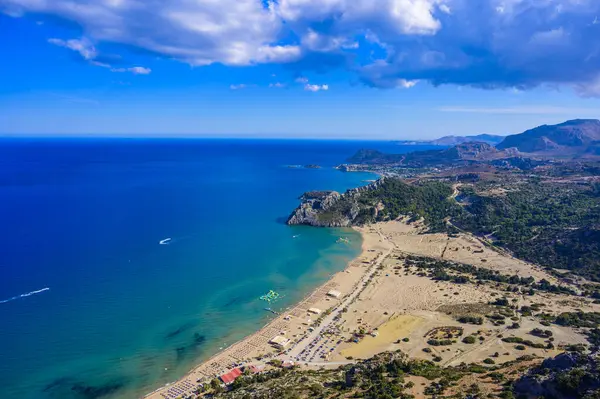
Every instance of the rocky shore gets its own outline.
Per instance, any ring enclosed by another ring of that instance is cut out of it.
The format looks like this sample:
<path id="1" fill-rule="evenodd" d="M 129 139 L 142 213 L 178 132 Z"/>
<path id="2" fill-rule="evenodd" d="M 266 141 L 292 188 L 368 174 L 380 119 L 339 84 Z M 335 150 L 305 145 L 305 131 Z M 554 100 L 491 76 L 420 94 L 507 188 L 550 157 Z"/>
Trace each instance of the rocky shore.
<path id="1" fill-rule="evenodd" d="M 379 188 L 384 182 L 386 178 L 382 178 L 370 184 L 349 190 L 342 194 L 335 191 L 313 191 L 305 193 L 300 197 L 301 203 L 293 212 L 289 217 L 287 221 L 287 225 L 307 225 L 319 227 L 349 227 L 357 224 L 356 220 L 362 208 L 359 203 L 359 199 L 362 193 Z"/>

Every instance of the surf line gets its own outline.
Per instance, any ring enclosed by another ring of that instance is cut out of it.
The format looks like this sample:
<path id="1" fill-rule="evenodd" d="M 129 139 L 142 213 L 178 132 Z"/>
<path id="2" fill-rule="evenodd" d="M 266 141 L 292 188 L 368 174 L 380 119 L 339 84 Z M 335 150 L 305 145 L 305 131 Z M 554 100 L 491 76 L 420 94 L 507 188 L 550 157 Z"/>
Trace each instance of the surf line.
<path id="1" fill-rule="evenodd" d="M 51 289 L 47 287 L 42 289 L 23 294 L 7 299 L 0 301 L 0 305 L 1 304 L 13 301 L 19 299 L 27 297 L 45 292 L 50 290 Z"/>

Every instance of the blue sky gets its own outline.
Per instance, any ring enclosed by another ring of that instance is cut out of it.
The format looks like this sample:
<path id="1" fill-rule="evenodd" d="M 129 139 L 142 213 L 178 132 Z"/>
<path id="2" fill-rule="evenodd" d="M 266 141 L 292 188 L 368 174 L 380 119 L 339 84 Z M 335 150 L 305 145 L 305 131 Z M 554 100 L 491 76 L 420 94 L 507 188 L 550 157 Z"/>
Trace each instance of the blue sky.
<path id="1" fill-rule="evenodd" d="M 600 118 L 600 1 L 591 0 L 143 0 L 0 0 L 0 135 L 102 135 L 135 136 L 288 137 L 387 139 L 428 139 L 448 134 L 515 133 L 540 124 L 555 123 L 574 118 Z"/>

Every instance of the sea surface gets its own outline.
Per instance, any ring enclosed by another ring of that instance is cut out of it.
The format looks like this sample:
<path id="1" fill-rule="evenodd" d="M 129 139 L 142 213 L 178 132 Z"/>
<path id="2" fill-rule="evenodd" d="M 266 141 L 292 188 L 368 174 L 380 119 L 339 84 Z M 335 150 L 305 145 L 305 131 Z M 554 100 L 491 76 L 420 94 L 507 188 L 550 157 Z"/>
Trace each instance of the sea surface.
<path id="1" fill-rule="evenodd" d="M 274 315 L 263 310 L 268 304 L 258 298 L 273 288 L 282 296 L 271 308 L 287 308 L 338 271 L 360 252 L 361 236 L 351 230 L 285 226 L 285 219 L 299 203 L 298 197 L 305 191 L 324 189 L 344 190 L 365 184 L 376 176 L 365 173 L 343 173 L 332 168 L 363 147 L 399 153 L 422 148 L 381 142 L 333 141 L 251 140 L 31 139 L 2 139 L 0 143 L 0 397 L 26 399 L 135 398 L 183 375 L 195 364 L 261 327 Z M 289 167 L 289 165 L 320 164 L 322 169 Z M 350 238 L 350 244 L 335 243 L 339 236 Z"/>

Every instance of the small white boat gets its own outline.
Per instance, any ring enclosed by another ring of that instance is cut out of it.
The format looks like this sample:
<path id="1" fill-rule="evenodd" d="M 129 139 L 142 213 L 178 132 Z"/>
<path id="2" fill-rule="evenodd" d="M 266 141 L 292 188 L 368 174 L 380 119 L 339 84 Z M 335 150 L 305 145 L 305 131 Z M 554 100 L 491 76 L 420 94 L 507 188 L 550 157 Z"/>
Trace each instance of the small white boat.
<path id="1" fill-rule="evenodd" d="M 159 241 L 159 244 L 162 245 L 168 245 L 172 239 L 173 238 L 166 238 L 164 239 Z"/>

